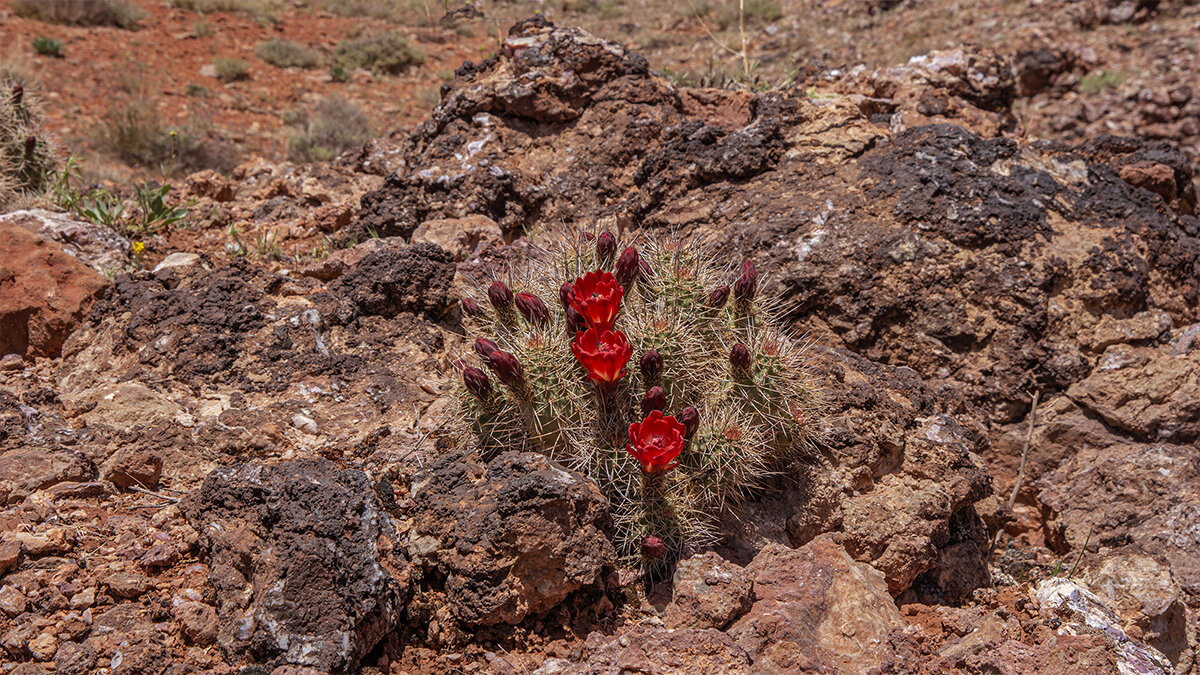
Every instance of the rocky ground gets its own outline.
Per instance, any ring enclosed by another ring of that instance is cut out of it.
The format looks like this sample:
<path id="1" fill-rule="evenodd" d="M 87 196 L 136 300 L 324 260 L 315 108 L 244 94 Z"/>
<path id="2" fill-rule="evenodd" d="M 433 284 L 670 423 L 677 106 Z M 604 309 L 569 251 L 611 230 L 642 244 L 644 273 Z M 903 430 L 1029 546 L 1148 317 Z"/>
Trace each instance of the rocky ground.
<path id="1" fill-rule="evenodd" d="M 109 230 L 42 211 L 0 215 L 0 451 L 0 641 L 10 673 L 715 673 L 835 672 L 928 673 L 1191 673 L 1200 635 L 1200 344 L 1200 221 L 1195 217 L 1195 135 L 1103 136 L 1087 125 L 1032 141 L 1029 101 L 1068 111 L 1070 73 L 1047 56 L 1050 83 L 1031 95 L 1033 65 L 984 46 L 945 49 L 895 68 L 886 63 L 765 91 L 686 87 L 661 76 L 641 53 L 538 17 L 515 25 L 490 58 L 458 67 L 432 112 L 410 131 L 320 165 L 248 161 L 229 174 L 194 173 L 179 184 L 194 204 L 184 225 L 144 239 L 141 253 Z M 593 484 L 534 455 L 511 452 L 487 461 L 457 449 L 452 429 L 457 358 L 467 350 L 458 299 L 465 288 L 531 253 L 526 235 L 562 226 L 654 236 L 673 233 L 759 265 L 769 291 L 786 299 L 791 327 L 806 335 L 826 401 L 819 448 L 729 521 L 722 545 L 681 562 L 671 580 L 649 586 L 614 559 L 608 504 Z M 1150 23 L 1177 27 L 1197 18 L 1189 4 L 1083 3 L 1049 9 L 1095 12 L 1088 39 Z M 927 7 L 847 7 L 868 34 Z M 996 15 L 1006 27 L 1040 11 L 1022 6 Z M 1140 94 L 1123 130 L 1142 130 Z M 830 63 L 860 56 L 828 49 Z"/>

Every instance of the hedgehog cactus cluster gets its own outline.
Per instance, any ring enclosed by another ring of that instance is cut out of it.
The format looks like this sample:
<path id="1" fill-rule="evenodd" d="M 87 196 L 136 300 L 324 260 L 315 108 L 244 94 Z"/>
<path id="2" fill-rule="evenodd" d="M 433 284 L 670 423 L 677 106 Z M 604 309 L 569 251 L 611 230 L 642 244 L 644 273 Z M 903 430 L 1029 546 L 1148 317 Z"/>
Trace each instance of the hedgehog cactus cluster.
<path id="1" fill-rule="evenodd" d="M 42 191 L 56 170 L 57 162 L 56 145 L 42 128 L 36 105 L 22 84 L 4 76 L 0 76 L 0 207 L 6 207 L 17 197 Z"/>
<path id="2" fill-rule="evenodd" d="M 648 239 L 626 246 L 619 254 L 616 236 L 606 231 L 597 237 L 587 233 L 548 245 L 476 297 L 463 298 L 462 309 L 474 337 L 474 357 L 462 363 L 463 405 L 473 444 L 487 457 L 508 450 L 537 451 L 595 480 L 611 501 L 619 549 L 628 562 L 639 558 L 654 566 L 715 542 L 721 534 L 720 522 L 769 476 L 801 457 L 811 436 L 818 401 L 800 345 L 781 330 L 773 305 L 759 294 L 758 270 L 748 261 L 732 272 L 696 246 Z"/>

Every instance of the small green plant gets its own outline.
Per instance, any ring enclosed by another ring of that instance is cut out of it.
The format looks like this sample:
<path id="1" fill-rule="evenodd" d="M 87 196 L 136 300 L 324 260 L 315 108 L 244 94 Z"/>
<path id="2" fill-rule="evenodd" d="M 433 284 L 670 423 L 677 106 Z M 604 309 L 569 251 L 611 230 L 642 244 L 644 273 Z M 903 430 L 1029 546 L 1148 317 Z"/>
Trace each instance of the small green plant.
<path id="1" fill-rule="evenodd" d="M 227 255 L 235 257 L 244 257 L 247 253 L 247 249 L 241 238 L 241 233 L 237 228 L 235 224 L 231 223 L 227 226 L 226 233 L 227 239 L 229 240 L 226 244 L 225 248 Z"/>
<path id="2" fill-rule="evenodd" d="M 259 44 L 256 48 L 255 53 L 261 60 L 271 65 L 282 68 L 294 67 L 305 69 L 312 69 L 320 67 L 324 61 L 324 55 L 319 51 L 289 40 L 277 38 Z"/>
<path id="3" fill-rule="evenodd" d="M 124 213 L 124 205 L 123 201 L 102 188 L 98 188 L 89 192 L 87 196 L 79 201 L 75 210 L 79 216 L 93 223 L 118 230 Z"/>
<path id="4" fill-rule="evenodd" d="M 206 20 L 197 21 L 193 26 L 192 33 L 197 37 L 209 37 L 213 35 L 213 25 Z"/>
<path id="5" fill-rule="evenodd" d="M 1101 69 L 1089 73 L 1079 80 L 1078 89 L 1086 94 L 1094 95 L 1106 90 L 1115 89 L 1125 82 L 1130 74 L 1126 72 Z"/>
<path id="6" fill-rule="evenodd" d="M 213 65 L 216 72 L 217 79 L 225 83 L 229 83 L 244 80 L 249 78 L 249 63 L 243 59 L 218 57 L 213 60 Z"/>
<path id="7" fill-rule="evenodd" d="M 155 233 L 185 218 L 188 213 L 188 206 L 170 206 L 166 199 L 172 187 L 168 182 L 157 186 L 146 183 L 134 183 L 135 201 L 138 208 L 138 216 L 131 221 L 127 229 L 129 234 L 139 235 Z"/>
<path id="8" fill-rule="evenodd" d="M 281 250 L 277 243 L 277 232 L 273 230 L 258 233 L 255 243 L 256 252 L 260 257 L 278 260 L 282 259 L 283 255 Z"/>
<path id="9" fill-rule="evenodd" d="M 137 5 L 123 0 L 11 0 L 9 6 L 15 15 L 49 23 L 85 26 L 113 26 L 125 29 L 135 29 L 148 14 Z"/>
<path id="10" fill-rule="evenodd" d="M 346 68 L 340 64 L 334 64 L 329 70 L 329 74 L 332 80 L 336 82 L 343 83 L 348 82 L 350 78 L 350 75 Z"/>
<path id="11" fill-rule="evenodd" d="M 425 52 L 418 46 L 413 44 L 399 31 L 388 31 L 342 41 L 335 50 L 336 63 L 347 70 L 363 68 L 379 73 L 394 75 L 411 66 L 425 63 Z"/>
<path id="12" fill-rule="evenodd" d="M 641 557 L 655 574 L 686 552 L 714 543 L 720 537 L 720 517 L 733 511 L 769 477 L 805 455 L 814 432 L 820 396 L 809 374 L 803 348 L 782 330 L 777 307 L 758 293 L 758 272 L 748 261 L 735 273 L 698 246 L 675 239 L 643 239 L 617 256 L 618 242 L 610 232 L 588 240 L 571 232 L 537 238 L 542 246 L 503 280 L 462 301 L 480 367 L 463 367 L 463 440 L 487 458 L 510 449 L 539 452 L 595 480 L 612 505 L 618 550 L 631 562 Z M 501 383 L 494 388 L 483 368 Z"/>
<path id="13" fill-rule="evenodd" d="M 189 83 L 185 88 L 185 94 L 192 97 L 205 97 L 209 95 L 210 91 L 201 85 L 193 83 Z"/>
<path id="14" fill-rule="evenodd" d="M 38 36 L 32 40 L 32 45 L 36 53 L 43 56 L 47 56 L 57 58 L 63 57 L 63 49 L 64 43 L 60 40 L 43 36 Z"/>
<path id="15" fill-rule="evenodd" d="M 167 0 L 166 4 L 170 7 L 201 13 L 224 12 L 235 12 L 249 15 L 254 17 L 271 13 L 279 7 L 280 3 L 276 0 Z"/>
<path id="16" fill-rule="evenodd" d="M 335 157 L 345 150 L 362 145 L 371 137 L 371 127 L 368 119 L 359 106 L 338 97 L 327 97 L 316 104 L 311 112 L 295 116 L 291 122 L 302 130 L 290 138 L 290 154 L 294 161 L 326 161 Z"/>

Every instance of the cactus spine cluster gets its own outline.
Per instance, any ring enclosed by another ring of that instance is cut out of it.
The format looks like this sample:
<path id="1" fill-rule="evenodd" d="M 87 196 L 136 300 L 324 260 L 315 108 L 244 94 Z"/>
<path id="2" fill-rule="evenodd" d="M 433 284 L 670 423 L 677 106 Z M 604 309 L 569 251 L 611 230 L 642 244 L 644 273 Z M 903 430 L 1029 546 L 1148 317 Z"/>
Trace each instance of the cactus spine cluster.
<path id="1" fill-rule="evenodd" d="M 474 362 L 463 361 L 464 388 L 461 399 L 472 444 L 486 457 L 508 450 L 537 451 L 593 479 L 609 497 L 617 529 L 616 545 L 627 562 L 640 558 L 653 566 L 718 541 L 721 514 L 736 507 L 769 476 L 803 454 L 812 434 L 819 396 L 807 372 L 803 348 L 780 329 L 774 306 L 757 292 L 759 274 L 749 262 L 734 272 L 719 264 L 705 251 L 679 241 L 645 238 L 619 251 L 615 236 L 572 234 L 544 244 L 524 263 L 462 304 L 466 323 L 476 340 Z M 574 286 L 592 288 L 598 277 L 583 278 L 591 272 L 604 273 L 594 297 L 617 295 L 620 304 L 609 333 L 585 329 L 608 318 L 601 308 L 583 305 L 584 317 L 570 299 Z M 648 438 L 636 449 L 635 431 Z"/>
<path id="2" fill-rule="evenodd" d="M 32 96 L 18 79 L 5 74 L 0 74 L 0 208 L 8 208 L 19 197 L 33 195 L 44 191 L 56 172 L 58 161 L 57 143 L 42 127 L 40 115 Z"/>

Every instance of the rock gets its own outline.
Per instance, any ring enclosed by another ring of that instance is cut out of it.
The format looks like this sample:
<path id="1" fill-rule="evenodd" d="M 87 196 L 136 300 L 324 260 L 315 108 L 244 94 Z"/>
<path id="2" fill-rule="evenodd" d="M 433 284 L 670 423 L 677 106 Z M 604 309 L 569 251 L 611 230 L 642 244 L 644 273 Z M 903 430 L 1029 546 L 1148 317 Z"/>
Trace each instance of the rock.
<path id="1" fill-rule="evenodd" d="M 366 255 L 332 283 L 329 288 L 334 293 L 348 298 L 363 314 L 390 317 L 400 312 L 424 313 L 436 319 L 457 301 L 450 294 L 450 286 L 455 274 L 453 259 L 446 251 L 432 244 L 418 244 L 413 246 L 381 248 Z"/>
<path id="2" fill-rule="evenodd" d="M 58 357 L 67 337 L 86 316 L 93 303 L 109 283 L 103 276 L 65 253 L 57 245 L 48 243 L 21 227 L 11 223 L 0 223 L 0 354 L 15 353 L 30 356 Z"/>
<path id="3" fill-rule="evenodd" d="M 27 607 L 27 600 L 24 594 L 16 586 L 4 585 L 0 590 L 0 610 L 10 617 L 15 617 L 25 612 Z"/>
<path id="4" fill-rule="evenodd" d="M 44 241 L 59 245 L 64 252 L 101 274 L 122 269 L 129 263 L 130 242 L 112 228 L 76 219 L 68 214 L 52 212 L 40 209 L 9 212 L 0 216 L 0 229 L 11 223 L 33 233 Z"/>
<path id="5" fill-rule="evenodd" d="M 73 409 L 86 410 L 83 416 L 91 426 L 103 424 L 118 428 L 146 427 L 160 420 L 187 422 L 191 420 L 183 408 L 163 394 L 152 389 L 142 382 L 132 381 L 113 385 L 103 386 L 72 393 L 62 398 L 65 404 Z"/>
<path id="6" fill-rule="evenodd" d="M 1149 556 L 1127 551 L 1110 555 L 1084 573 L 1087 587 L 1110 606 L 1119 617 L 1123 626 L 1136 625 L 1142 630 L 1142 641 L 1163 653 L 1174 667 L 1181 669 L 1189 666 L 1194 658 L 1194 648 L 1190 643 L 1184 595 L 1172 576 L 1170 569 Z"/>
<path id="7" fill-rule="evenodd" d="M 750 654 L 757 672 L 792 672 L 809 671 L 858 672 L 881 667 L 887 662 L 886 647 L 889 632 L 906 625 L 890 595 L 883 575 L 870 566 L 854 561 L 830 535 L 824 535 L 796 550 L 772 544 L 763 549 L 745 571 L 753 578 L 755 601 L 749 612 L 736 621 L 727 633 Z"/>
<path id="8" fill-rule="evenodd" d="M 208 645 L 216 641 L 219 629 L 216 611 L 212 606 L 197 602 L 189 601 L 176 604 L 171 611 L 180 624 L 184 634 L 191 643 L 199 645 Z"/>
<path id="9" fill-rule="evenodd" d="M 210 580 L 217 591 L 218 643 L 230 654 L 252 653 L 259 662 L 305 666 L 334 671 L 349 670 L 395 626 L 404 606 L 408 579 L 403 561 L 391 555 L 390 543 L 395 537 L 393 520 L 382 508 L 365 473 L 353 470 L 339 470 L 328 460 L 300 460 L 271 465 L 243 463 L 217 469 L 180 505 L 185 516 L 201 536 L 201 549 L 211 569 Z"/>
<path id="10" fill-rule="evenodd" d="M 63 449 L 29 448 L 18 448 L 0 455 L 0 503 L 14 503 L 22 500 L 34 491 L 48 488 L 60 483 L 70 481 L 87 481 L 95 475 L 95 468 L 89 460 L 77 453 Z"/>
<path id="11" fill-rule="evenodd" d="M 195 197 L 207 198 L 217 202 L 228 202 L 234 199 L 234 191 L 230 180 L 216 171 L 206 169 L 189 175 L 186 184 L 186 189 L 189 194 Z"/>
<path id="12" fill-rule="evenodd" d="M 14 354 L 7 354 L 0 358 L 0 371 L 11 371 L 20 370 L 25 367 L 25 362 L 21 355 L 13 353 Z"/>
<path id="13" fill-rule="evenodd" d="M 125 598 L 135 599 L 145 594 L 152 587 L 149 579 L 141 574 L 129 572 L 118 572 L 105 577 L 104 583 L 112 594 Z"/>
<path id="14" fill-rule="evenodd" d="M 412 234 L 411 240 L 414 244 L 424 242 L 434 244 L 450 252 L 456 261 L 466 260 L 482 249 L 494 245 L 503 245 L 505 241 L 500 227 L 491 219 L 481 215 L 468 215 L 462 218 L 428 220 L 420 224 Z"/>
<path id="15" fill-rule="evenodd" d="M 151 490 L 157 487 L 162 474 L 163 460 L 160 454 L 153 450 L 142 448 L 122 448 L 107 460 L 101 469 L 101 478 L 111 482 L 119 489 L 126 490 L 133 486 Z"/>
<path id="16" fill-rule="evenodd" d="M 81 643 L 69 642 L 64 642 L 59 647 L 54 657 L 55 671 L 57 675 L 86 675 L 93 672 L 93 668 L 96 662 L 95 650 L 86 642 Z"/>
<path id="17" fill-rule="evenodd" d="M 10 540 L 0 544 L 0 574 L 7 572 L 19 559 L 21 552 L 21 547 L 19 542 Z"/>
<path id="18" fill-rule="evenodd" d="M 139 557 L 137 561 L 138 565 L 146 569 L 165 568 L 170 567 L 180 560 L 179 550 L 174 545 L 168 544 L 156 544 Z"/>
<path id="19" fill-rule="evenodd" d="M 682 561 L 676 568 L 672 583 L 672 600 L 666 609 L 665 622 L 668 628 L 708 628 L 723 629 L 747 611 L 752 603 L 752 583 L 746 571 L 741 567 L 725 560 L 715 553 L 709 552 Z"/>
<path id="20" fill-rule="evenodd" d="M 202 259 L 198 254 L 187 252 L 173 252 L 161 260 L 152 270 L 155 274 L 165 270 L 179 270 L 202 264 Z"/>
<path id="21" fill-rule="evenodd" d="M 28 645 L 28 649 L 32 656 L 39 661 L 45 662 L 50 661 L 54 658 L 59 646 L 59 641 L 55 635 L 48 633 L 42 633 L 30 641 Z"/>
<path id="22" fill-rule="evenodd" d="M 546 613 L 564 600 L 572 592 L 599 582 L 603 569 L 617 560 L 609 537 L 612 526 L 607 500 L 593 483 L 537 454 L 508 452 L 486 463 L 473 456 L 441 458 L 414 477 L 411 492 L 413 503 L 408 555 L 414 564 L 443 581 L 451 611 L 462 623 L 478 626 L 519 623 L 528 616 Z"/>
<path id="23" fill-rule="evenodd" d="M 574 673 L 590 675 L 621 675 L 627 673 L 686 675 L 701 675 L 711 673 L 735 675 L 753 673 L 750 659 L 744 650 L 728 636 L 718 630 L 708 629 L 659 629 L 644 627 L 636 627 L 619 635 L 607 636 L 592 632 L 583 645 L 582 656 L 578 662 L 553 659 L 542 665 L 533 675 L 552 675 L 560 673 Z"/>
<path id="24" fill-rule="evenodd" d="M 72 549 L 76 539 L 76 534 L 73 528 L 56 526 L 35 532 L 17 532 L 10 535 L 12 540 L 20 543 L 21 549 L 27 556 L 34 557 L 53 554 L 66 553 Z"/>
<path id="25" fill-rule="evenodd" d="M 1142 673 L 1150 675 L 1169 675 L 1175 671 L 1168 660 L 1161 652 L 1131 637 L 1124 631 L 1112 610 L 1098 597 L 1068 579 L 1056 577 L 1041 581 L 1031 590 L 1031 598 L 1038 603 L 1042 611 L 1063 618 L 1064 622 L 1057 630 L 1070 634 L 1102 635 L 1115 650 L 1119 659 L 1118 666 L 1120 672 Z"/>

